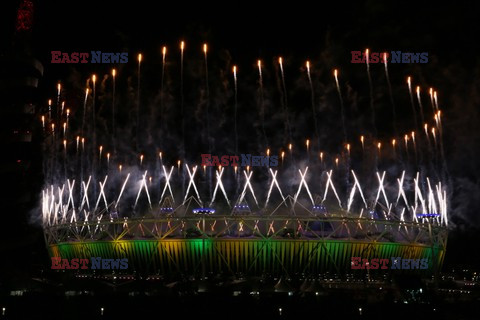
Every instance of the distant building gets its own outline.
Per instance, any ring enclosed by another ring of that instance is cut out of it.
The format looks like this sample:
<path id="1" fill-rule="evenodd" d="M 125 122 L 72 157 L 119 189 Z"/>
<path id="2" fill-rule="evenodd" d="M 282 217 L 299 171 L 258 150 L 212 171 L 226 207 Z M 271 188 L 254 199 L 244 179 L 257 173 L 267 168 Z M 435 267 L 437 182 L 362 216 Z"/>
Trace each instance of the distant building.
<path id="1" fill-rule="evenodd" d="M 0 162 L 0 178 L 8 190 L 0 196 L 8 201 L 11 205 L 16 207 L 21 203 L 25 204 L 32 201 L 35 196 L 32 189 L 32 181 L 37 178 L 41 172 L 40 149 L 40 139 L 33 134 L 37 119 L 39 115 L 37 106 L 38 94 L 38 83 L 43 74 L 43 66 L 34 56 L 31 46 L 31 39 L 33 23 L 34 5 L 32 1 L 22 0 L 17 2 L 17 7 L 7 12 L 10 27 L 7 31 L 7 39 L 4 39 L 0 50 L 0 146 L 1 153 Z M 32 162 L 33 158 L 39 161 Z"/>

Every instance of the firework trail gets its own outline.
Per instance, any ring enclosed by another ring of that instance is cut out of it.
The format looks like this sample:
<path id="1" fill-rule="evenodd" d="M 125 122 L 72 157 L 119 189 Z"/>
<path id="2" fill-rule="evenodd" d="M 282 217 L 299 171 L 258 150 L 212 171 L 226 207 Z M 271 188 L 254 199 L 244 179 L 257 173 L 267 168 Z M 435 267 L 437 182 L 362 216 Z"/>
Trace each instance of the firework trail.
<path id="1" fill-rule="evenodd" d="M 373 90 L 373 86 L 371 77 L 369 59 L 369 49 L 366 49 L 365 55 L 366 55 L 367 74 L 368 76 L 369 86 L 370 98 L 371 116 L 371 120 L 374 131 L 374 135 L 377 136 L 376 119 L 374 104 Z"/>
<path id="2" fill-rule="evenodd" d="M 162 67 L 161 76 L 160 107 L 160 113 L 162 116 L 161 118 L 160 133 L 162 136 L 165 131 L 165 120 L 163 115 L 164 111 L 164 93 L 165 95 L 164 88 L 165 68 L 167 47 L 165 45 L 162 49 Z M 160 147 L 163 148 L 163 138 L 161 142 L 160 140 Z"/>
<path id="3" fill-rule="evenodd" d="M 93 88 L 93 94 L 92 107 L 92 111 L 93 123 L 92 121 L 93 129 L 93 138 L 92 136 L 93 147 L 97 146 L 96 145 L 96 75 L 94 75 L 92 76 Z"/>
<path id="4" fill-rule="evenodd" d="M 341 111 L 342 126 L 344 138 L 344 142 L 348 141 L 347 140 L 347 135 L 345 122 L 344 109 L 344 105 L 340 87 L 339 85 L 338 76 L 338 71 L 336 68 L 334 71 L 334 75 L 336 83 L 337 91 L 339 96 Z M 363 140 L 362 142 L 362 147 L 363 145 Z"/>
<path id="5" fill-rule="evenodd" d="M 137 152 L 141 151 L 140 150 L 139 144 L 140 144 L 140 97 L 141 74 L 141 69 L 142 55 L 140 52 L 138 55 L 138 64 L 137 85 L 137 112 L 136 116 L 137 120 L 136 127 L 136 140 Z"/>
<path id="6" fill-rule="evenodd" d="M 408 145 L 408 141 L 409 139 L 408 134 L 405 134 L 404 136 L 405 150 L 407 157 L 407 161 L 408 161 L 410 157 L 409 156 Z"/>
<path id="7" fill-rule="evenodd" d="M 265 123 L 264 119 L 265 117 L 265 112 L 264 95 L 263 82 L 262 69 L 261 60 L 258 60 L 257 63 L 258 68 L 259 76 L 260 102 L 260 106 L 261 126 L 265 144 L 264 147 L 266 147 L 269 145 L 268 140 L 265 129 Z"/>
<path id="8" fill-rule="evenodd" d="M 392 145 L 393 155 L 395 159 L 396 157 L 396 139 L 392 139 Z"/>
<path id="9" fill-rule="evenodd" d="M 419 104 L 421 119 L 422 123 L 425 123 L 423 108 L 423 105 L 421 100 L 420 91 L 420 86 L 418 86 L 416 87 L 417 99 Z"/>
<path id="10" fill-rule="evenodd" d="M 233 66 L 234 86 L 234 127 L 235 151 L 235 155 L 238 155 L 238 138 L 237 119 L 238 99 L 238 95 L 237 78 L 237 67 Z"/>
<path id="11" fill-rule="evenodd" d="M 96 171 L 97 167 L 96 166 L 95 155 L 96 137 L 96 83 L 96 75 L 92 75 L 93 88 L 93 92 L 92 111 L 93 123 L 92 121 L 93 129 L 92 139 L 91 154 L 92 159 L 91 172 L 93 180 L 93 191 L 95 195 L 97 191 L 96 178 Z"/>
<path id="12" fill-rule="evenodd" d="M 411 82 L 411 78 L 410 75 L 407 79 L 408 88 L 409 92 L 410 102 L 411 103 L 413 119 L 414 119 L 415 129 L 418 130 L 419 128 L 416 111 L 415 108 L 414 100 L 412 91 Z"/>
<path id="13" fill-rule="evenodd" d="M 209 88 L 208 65 L 207 52 L 207 44 L 204 44 L 203 47 L 204 56 L 205 68 L 205 78 L 206 98 L 206 124 L 207 122 L 206 128 L 206 132 L 208 147 L 209 153 L 211 153 L 210 129 L 210 117 L 209 112 L 210 102 L 209 95 L 210 97 Z"/>
<path id="14" fill-rule="evenodd" d="M 392 110 L 393 121 L 394 131 L 396 138 L 398 135 L 398 130 L 396 120 L 396 109 L 394 101 L 392 88 L 389 75 L 388 68 L 387 54 L 385 53 L 384 52 L 383 58 L 384 62 L 385 72 L 389 90 L 390 102 L 391 102 Z"/>
<path id="15" fill-rule="evenodd" d="M 47 120 L 51 121 L 52 119 L 52 103 L 50 98 L 48 101 L 48 107 L 49 119 Z"/>
<path id="16" fill-rule="evenodd" d="M 182 143 L 181 156 L 185 158 L 185 135 L 184 104 L 184 81 L 183 77 L 184 69 L 184 54 L 185 42 L 181 41 L 180 47 L 181 51 L 181 62 L 180 81 L 181 107 L 182 127 Z"/>
<path id="17" fill-rule="evenodd" d="M 81 130 L 81 135 L 83 136 L 84 134 L 84 130 L 86 114 L 87 104 L 89 90 L 90 89 L 86 88 L 85 96 L 83 106 L 83 116 Z"/>
<path id="18" fill-rule="evenodd" d="M 63 141 L 64 155 L 63 160 L 64 172 L 64 176 L 67 177 L 67 141 L 65 138 Z"/>
<path id="19" fill-rule="evenodd" d="M 114 68 L 112 71 L 112 143 L 114 151 L 114 154 L 116 154 L 116 150 L 115 131 L 115 99 L 116 87 L 115 83 L 116 71 Z"/>
<path id="20" fill-rule="evenodd" d="M 411 137 L 414 151 L 415 161 L 415 162 L 418 167 L 418 163 L 417 148 L 415 136 L 415 132 L 413 130 L 411 133 Z"/>
<path id="21" fill-rule="evenodd" d="M 308 76 L 309 83 L 311 94 L 312 114 L 314 121 L 314 125 L 315 133 L 317 140 L 317 141 L 320 145 L 320 139 L 318 131 L 318 126 L 315 108 L 315 97 L 314 90 L 311 77 L 310 66 L 310 62 L 308 61 L 306 61 L 307 76 Z"/>
<path id="22" fill-rule="evenodd" d="M 283 67 L 283 61 L 282 57 L 279 57 L 278 61 L 279 63 L 281 74 L 282 86 L 283 92 L 283 99 L 282 103 L 284 107 L 286 126 L 286 131 L 288 135 L 288 141 L 292 140 L 291 128 L 289 118 L 288 108 L 287 93 L 285 81 L 285 79 Z"/>
<path id="23" fill-rule="evenodd" d="M 436 108 L 433 95 L 433 88 L 430 88 L 429 91 L 430 100 L 432 109 L 433 112 L 437 111 L 436 110 Z"/>
<path id="24" fill-rule="evenodd" d="M 61 83 L 58 83 L 57 88 L 57 96 L 56 107 L 57 119 L 59 119 L 60 100 L 61 90 Z"/>
<path id="25" fill-rule="evenodd" d="M 205 74 L 206 102 L 206 136 L 208 148 L 208 153 L 211 154 L 212 152 L 212 144 L 210 134 L 210 115 L 209 113 L 210 103 L 209 80 L 208 71 L 207 46 L 207 44 L 204 44 L 203 47 L 205 67 Z M 211 170 L 209 170 L 208 181 L 209 179 L 209 193 L 211 199 L 212 194 L 211 175 Z"/>
<path id="26" fill-rule="evenodd" d="M 167 48 L 165 45 L 162 49 L 162 64 L 161 81 L 161 102 L 163 106 L 163 102 L 164 84 L 165 71 L 166 55 Z"/>
<path id="27" fill-rule="evenodd" d="M 364 140 L 364 136 L 362 135 L 360 138 L 361 143 L 362 147 L 362 154 L 364 157 L 365 147 Z"/>
<path id="28" fill-rule="evenodd" d="M 427 164 L 431 166 L 433 165 L 435 151 L 434 148 L 436 148 L 436 141 L 434 141 L 435 146 L 432 146 L 431 140 L 430 139 L 430 135 L 429 128 L 427 123 L 425 123 L 424 126 L 424 130 L 427 142 L 428 149 L 426 165 Z M 432 132 L 433 136 L 434 134 L 434 130 L 430 132 Z M 434 129 L 433 126 L 430 130 Z"/>

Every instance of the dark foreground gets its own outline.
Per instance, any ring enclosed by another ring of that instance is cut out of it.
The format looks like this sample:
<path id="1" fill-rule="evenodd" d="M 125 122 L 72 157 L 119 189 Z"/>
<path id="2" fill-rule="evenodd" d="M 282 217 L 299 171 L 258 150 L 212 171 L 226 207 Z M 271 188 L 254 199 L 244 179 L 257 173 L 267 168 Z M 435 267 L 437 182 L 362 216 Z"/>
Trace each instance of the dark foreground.
<path id="1" fill-rule="evenodd" d="M 140 319 L 150 317 L 160 318 L 168 316 L 174 316 L 179 319 L 211 319 L 219 317 L 229 319 L 261 318 L 266 319 L 298 319 L 302 317 L 317 319 L 329 317 L 356 319 L 404 319 L 409 316 L 418 319 L 477 319 L 480 311 L 480 297 L 477 283 L 469 283 L 467 287 L 444 282 L 440 286 L 424 281 L 416 285 L 402 285 L 402 279 L 395 281 L 317 281 L 305 281 L 295 286 L 292 282 L 277 280 L 269 282 L 236 280 L 223 282 L 167 281 L 158 279 L 128 280 L 107 280 L 106 279 L 77 279 L 62 283 L 58 282 L 32 286 L 27 290 L 2 290 L 0 297 L 0 319 Z"/>

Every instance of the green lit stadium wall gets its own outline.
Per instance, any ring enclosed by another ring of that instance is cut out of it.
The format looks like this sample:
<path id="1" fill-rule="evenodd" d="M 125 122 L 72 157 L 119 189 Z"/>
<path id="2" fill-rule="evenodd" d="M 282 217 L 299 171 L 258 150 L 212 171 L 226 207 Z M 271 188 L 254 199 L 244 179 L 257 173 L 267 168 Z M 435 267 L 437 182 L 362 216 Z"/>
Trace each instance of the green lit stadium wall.
<path id="1" fill-rule="evenodd" d="M 201 239 L 128 240 L 84 242 L 68 242 L 49 245 L 50 256 L 69 259 L 98 257 L 105 258 L 128 258 L 129 267 L 127 272 L 133 271 L 152 274 L 198 274 L 204 267 L 207 272 L 231 274 L 260 275 L 266 273 L 277 275 L 290 275 L 299 273 L 314 274 L 329 272 L 344 274 L 359 270 L 351 270 L 351 257 L 390 259 L 395 256 L 405 259 L 418 259 L 427 258 L 429 268 L 425 270 L 406 270 L 404 271 L 430 274 L 441 269 L 445 254 L 444 248 L 415 244 L 334 240 L 260 239 L 217 239 L 207 238 Z"/>

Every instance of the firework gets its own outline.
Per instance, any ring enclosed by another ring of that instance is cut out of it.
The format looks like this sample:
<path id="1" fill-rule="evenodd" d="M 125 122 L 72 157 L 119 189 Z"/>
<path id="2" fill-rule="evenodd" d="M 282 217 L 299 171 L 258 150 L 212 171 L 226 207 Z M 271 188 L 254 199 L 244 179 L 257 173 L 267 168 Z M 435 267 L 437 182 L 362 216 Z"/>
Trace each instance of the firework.
<path id="1" fill-rule="evenodd" d="M 210 103 L 208 84 L 216 79 L 208 79 L 207 44 L 203 44 L 206 86 L 199 91 L 203 101 L 197 110 L 190 109 L 190 95 L 183 92 L 184 40 L 180 44 L 181 55 L 180 96 L 176 85 L 163 87 L 166 62 L 166 46 L 162 50 L 162 81 L 160 108 L 153 113 L 161 119 L 160 141 L 155 144 L 159 136 L 152 132 L 147 141 L 140 140 L 141 133 L 155 128 L 155 120 L 146 117 L 136 121 L 136 128 L 127 124 L 115 133 L 115 120 L 128 119 L 128 114 L 121 114 L 127 106 L 136 104 L 137 110 L 129 110 L 132 114 L 140 108 L 140 66 L 148 68 L 149 61 L 138 55 L 138 91 L 133 90 L 132 101 L 124 101 L 123 95 L 115 96 L 116 82 L 122 79 L 114 68 L 111 72 L 111 86 L 107 76 L 102 83 L 102 97 L 96 110 L 96 75 L 90 78 L 83 105 L 83 114 L 74 108 L 83 104 L 67 101 L 66 118 L 46 119 L 47 114 L 41 117 L 42 127 L 51 126 L 52 137 L 46 144 L 46 183 L 42 195 L 42 221 L 49 249 L 62 255 L 78 241 L 94 248 L 101 239 L 107 248 L 112 243 L 126 243 L 135 247 L 136 240 L 149 241 L 161 252 L 152 258 L 162 273 L 174 272 L 176 265 L 161 257 L 167 257 L 163 244 L 180 249 L 191 261 L 175 256 L 178 265 L 189 274 L 200 264 L 197 257 L 208 256 L 211 264 L 223 262 L 225 242 L 234 239 L 243 247 L 247 240 L 260 253 L 265 240 L 291 245 L 288 260 L 302 259 L 295 246 L 302 241 L 332 241 L 319 230 L 314 230 L 316 223 L 329 224 L 333 227 L 329 233 L 339 244 L 351 247 L 343 238 L 361 246 L 372 243 L 370 233 L 382 234 L 388 230 L 389 237 L 377 242 L 398 245 L 403 251 L 411 248 L 411 236 L 428 229 L 440 239 L 448 222 L 446 188 L 429 164 L 440 152 L 442 133 L 436 91 L 430 89 L 430 97 L 435 109 L 434 122 L 430 116 L 424 127 L 426 138 L 412 123 L 406 123 L 403 151 L 402 136 L 394 130 L 380 137 L 376 135 L 375 123 L 348 130 L 352 137 L 361 135 L 359 139 L 348 140 L 338 69 L 333 72 L 340 103 L 343 132 L 330 131 L 325 139 L 317 132 L 316 109 L 314 88 L 318 88 L 310 60 L 300 66 L 305 81 L 309 81 L 313 118 L 295 125 L 295 137 L 290 136 L 287 99 L 287 77 L 285 60 L 280 57 L 274 67 L 279 71 L 277 81 L 279 94 L 268 88 L 268 66 L 258 60 L 251 70 L 257 76 L 261 102 L 253 105 L 264 116 L 263 92 L 277 96 L 285 112 L 285 139 L 275 138 L 263 144 L 259 125 L 257 141 L 247 134 L 240 137 L 237 130 L 242 129 L 241 133 L 254 131 L 257 113 L 244 114 L 243 102 L 238 108 L 238 100 L 253 95 L 243 94 L 244 68 L 238 79 L 238 65 L 232 66 L 234 92 L 232 92 L 232 74 L 227 71 L 222 88 L 226 88 L 228 99 L 213 97 L 219 90 L 213 90 Z M 187 116 L 207 122 L 206 129 L 218 125 L 208 117 L 208 106 L 221 100 L 221 118 L 231 118 L 234 107 L 234 142 L 229 134 L 213 139 L 213 131 L 185 134 L 183 120 Z M 185 152 L 186 140 L 203 152 L 214 150 L 222 143 L 229 152 L 228 157 L 238 157 L 238 163 L 229 162 L 230 167 L 215 163 L 209 168 Z M 242 265 L 232 264 L 232 271 L 256 274 L 260 272 L 249 255 L 249 250 L 242 250 Z M 181 140 L 173 130 L 163 128 L 169 121 L 168 112 L 182 118 Z M 315 261 L 310 264 L 299 260 L 291 265 L 307 266 L 306 274 L 319 274 L 323 267 Z M 192 254 L 197 239 L 209 239 L 201 254 Z M 417 238 L 427 249 L 439 243 L 427 236 Z M 408 140 L 422 162 L 410 163 Z M 110 91 L 112 114 L 95 124 L 95 118 L 110 106 Z M 176 154 L 166 145 L 158 145 L 174 136 Z M 426 147 L 431 134 L 438 149 L 429 153 Z M 76 138 L 76 153 L 67 151 L 70 136 Z M 370 87 L 372 91 L 368 48 L 365 53 Z M 256 158 L 249 163 L 241 163 L 245 152 Z M 417 99 L 423 116 L 420 87 L 416 87 Z M 302 136 L 297 128 L 306 124 L 309 132 Z M 264 161 L 276 159 L 282 159 L 278 167 Z M 412 78 L 407 77 L 409 94 L 412 98 Z M 390 82 L 387 61 L 383 55 L 386 77 Z M 164 96 L 181 102 L 163 103 Z M 92 123 L 86 120 L 85 112 L 92 113 Z M 127 252 L 133 263 L 140 258 Z M 417 219 L 418 214 L 432 214 L 427 218 Z M 106 155 L 107 165 L 102 165 L 102 153 Z M 373 97 L 371 97 L 372 116 L 374 121 Z M 89 102 L 89 87 L 94 94 Z M 244 118 L 253 119 L 248 123 L 241 122 Z M 245 150 L 256 144 L 257 150 Z M 259 167 L 257 156 L 264 162 Z M 392 102 L 393 122 L 396 121 Z M 182 107 L 166 109 L 169 105 Z M 59 132 L 63 123 L 63 137 Z M 286 152 L 291 161 L 285 161 Z M 143 254 L 149 256 L 148 249 Z"/>

